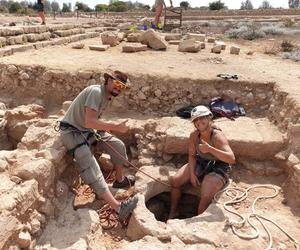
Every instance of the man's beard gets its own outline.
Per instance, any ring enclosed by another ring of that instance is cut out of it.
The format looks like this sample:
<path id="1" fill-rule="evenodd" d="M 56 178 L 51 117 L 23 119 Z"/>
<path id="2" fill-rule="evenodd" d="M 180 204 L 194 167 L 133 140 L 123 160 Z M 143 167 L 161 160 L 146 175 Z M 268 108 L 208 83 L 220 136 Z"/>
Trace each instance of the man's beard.
<path id="1" fill-rule="evenodd" d="M 114 97 L 117 97 L 120 93 L 118 90 L 114 89 L 111 91 L 111 95 Z"/>

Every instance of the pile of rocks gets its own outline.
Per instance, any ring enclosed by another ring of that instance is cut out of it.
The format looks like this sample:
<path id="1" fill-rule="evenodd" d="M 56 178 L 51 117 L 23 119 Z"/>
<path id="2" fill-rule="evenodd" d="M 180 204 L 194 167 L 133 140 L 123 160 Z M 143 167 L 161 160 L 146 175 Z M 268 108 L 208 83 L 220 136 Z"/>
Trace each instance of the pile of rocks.
<path id="1" fill-rule="evenodd" d="M 13 147 L 12 143 L 9 141 L 7 133 L 7 129 L 6 127 L 7 121 L 4 116 L 5 116 L 6 109 L 6 105 L 5 104 L 0 102 L 0 150 L 11 150 Z"/>
<path id="2" fill-rule="evenodd" d="M 120 40 L 117 32 L 113 32 L 107 31 L 108 32 L 104 32 L 101 34 L 102 44 L 104 45 L 108 45 L 112 47 L 117 46 L 120 42 Z"/>
<path id="3" fill-rule="evenodd" d="M 268 109 L 270 101 L 272 98 L 272 87 L 268 91 L 266 85 L 257 84 L 256 87 L 250 84 L 246 87 L 247 84 L 242 86 L 231 86 L 232 82 L 226 82 L 227 86 L 221 89 L 217 87 L 218 82 L 212 81 L 203 81 L 200 85 L 191 80 L 187 80 L 183 83 L 166 77 L 160 79 L 160 84 L 157 84 L 157 78 L 147 77 L 147 85 L 144 79 L 139 77 L 135 79 L 136 76 L 132 76 L 135 83 L 130 92 L 125 92 L 125 96 L 119 98 L 116 102 L 119 108 L 130 109 L 146 114 L 175 115 L 176 110 L 184 106 L 188 106 L 192 103 L 202 103 L 206 106 L 211 98 L 223 95 L 226 88 L 231 89 L 230 96 L 243 105 L 247 110 L 247 112 L 256 112 L 255 109 L 262 114 Z M 260 106 L 256 105 L 258 103 L 262 104 Z M 150 84 L 153 87 L 149 87 Z"/>
<path id="4" fill-rule="evenodd" d="M 20 141 L 15 150 L 9 151 L 0 151 L 0 179 L 2 184 L 0 186 L 1 203 L 0 208 L 1 212 L 0 219 L 0 249 L 6 249 L 13 244 L 16 247 L 33 249 L 36 242 L 35 238 L 41 234 L 41 230 L 47 219 L 55 213 L 59 207 L 60 203 L 59 198 L 61 194 L 68 192 L 68 187 L 62 183 L 55 182 L 69 163 L 64 158 L 65 150 L 60 141 L 57 134 L 52 130 L 56 120 L 40 119 L 44 113 L 44 108 L 36 105 L 29 105 L 6 111 L 5 116 L 10 135 L 19 136 L 24 135 L 17 139 Z M 61 189 L 54 189 L 59 186 Z"/>
<path id="5" fill-rule="evenodd" d="M 164 38 L 159 35 L 159 33 L 158 33 L 153 30 L 149 30 L 145 32 L 140 36 L 140 40 L 142 44 L 146 44 L 149 47 L 155 50 L 163 50 L 167 49 L 167 43 Z"/>
<path id="6" fill-rule="evenodd" d="M 165 40 L 169 42 L 169 44 L 174 45 L 178 45 L 178 51 L 183 52 L 197 53 L 198 52 L 206 48 L 206 42 L 209 43 L 213 43 L 211 50 L 212 53 L 216 53 L 219 54 L 224 50 L 226 49 L 226 44 L 222 41 L 217 41 L 213 38 L 212 37 L 208 37 L 207 38 L 205 34 L 191 33 L 187 33 L 184 37 L 181 33 L 171 33 L 165 35 Z M 240 52 L 240 47 L 233 45 L 230 49 L 230 54 L 233 54 L 238 55 Z"/>
<path id="7" fill-rule="evenodd" d="M 102 40 L 102 44 L 106 45 L 110 45 L 112 47 L 119 45 L 123 41 L 127 41 L 122 47 L 122 51 L 127 53 L 138 52 L 147 50 L 148 47 L 155 50 L 167 50 L 167 43 L 163 37 L 159 33 L 154 31 L 155 30 L 141 31 L 132 32 L 128 30 L 124 32 L 112 31 L 107 31 L 103 32 L 101 36 Z"/>
<path id="8" fill-rule="evenodd" d="M 200 50 L 205 48 L 205 44 L 206 43 L 197 41 L 194 39 L 190 39 L 186 40 L 182 40 L 179 44 L 178 51 L 183 52 L 195 52 L 195 53 L 200 51 Z"/>

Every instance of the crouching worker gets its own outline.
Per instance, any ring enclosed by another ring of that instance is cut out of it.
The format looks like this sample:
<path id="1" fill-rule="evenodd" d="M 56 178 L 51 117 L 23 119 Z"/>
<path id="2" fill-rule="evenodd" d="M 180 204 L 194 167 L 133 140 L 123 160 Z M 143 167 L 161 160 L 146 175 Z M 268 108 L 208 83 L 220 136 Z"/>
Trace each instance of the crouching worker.
<path id="1" fill-rule="evenodd" d="M 134 176 L 123 176 L 123 167 L 126 163 L 125 159 L 127 159 L 126 148 L 122 141 L 108 133 L 108 131 L 123 133 L 127 131 L 126 121 L 118 124 L 106 122 L 99 119 L 111 99 L 118 96 L 124 90 L 130 87 L 127 75 L 119 71 L 116 71 L 110 74 L 104 73 L 105 85 L 91 85 L 84 89 L 75 99 L 70 106 L 60 124 L 61 135 L 63 143 L 69 152 L 75 159 L 79 167 L 81 177 L 85 184 L 89 184 L 96 194 L 98 198 L 102 198 L 117 212 L 121 220 L 126 219 L 136 206 L 138 200 L 137 195 L 126 201 L 121 203 L 116 200 L 111 193 L 95 158 L 91 151 L 90 146 L 95 144 L 101 150 L 105 151 L 110 155 L 116 171 L 116 179 L 112 186 L 116 188 L 124 188 L 134 184 Z M 94 135 L 95 129 L 103 140 L 98 141 Z M 112 150 L 107 144 L 108 144 L 117 151 Z"/>
<path id="2" fill-rule="evenodd" d="M 235 157 L 224 134 L 213 125 L 212 116 L 213 116 L 210 110 L 204 106 L 196 106 L 191 112 L 191 120 L 195 126 L 196 130 L 190 134 L 189 143 L 189 162 L 178 171 L 175 176 L 171 177 L 172 190 L 171 191 L 171 208 L 169 216 L 169 220 L 178 217 L 177 207 L 181 194 L 180 187 L 189 182 L 195 187 L 201 185 L 201 190 L 200 201 L 198 207 L 198 215 L 202 213 L 206 210 L 213 199 L 215 194 L 228 184 L 229 180 L 229 175 L 231 168 L 230 164 L 235 164 Z"/>

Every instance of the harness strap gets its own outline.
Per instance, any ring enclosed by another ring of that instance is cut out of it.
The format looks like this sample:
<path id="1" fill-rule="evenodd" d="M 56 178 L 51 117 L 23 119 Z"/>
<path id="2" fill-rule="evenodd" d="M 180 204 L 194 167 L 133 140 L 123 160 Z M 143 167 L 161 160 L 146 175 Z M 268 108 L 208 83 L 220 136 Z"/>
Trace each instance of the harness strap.
<path id="1" fill-rule="evenodd" d="M 72 129 L 72 132 L 80 133 L 84 138 L 85 141 L 84 142 L 80 143 L 73 148 L 67 151 L 68 155 L 69 153 L 74 159 L 75 152 L 77 149 L 85 145 L 89 146 L 89 142 L 88 141 L 94 134 L 95 133 L 90 132 L 87 137 L 88 138 L 85 138 L 82 132 L 74 126 L 66 122 L 60 121 L 58 121 L 58 128 L 61 130 L 66 130 L 70 128 Z"/>
<path id="2" fill-rule="evenodd" d="M 81 147 L 85 145 L 89 145 L 88 144 L 87 142 L 83 142 L 77 145 L 73 148 L 67 151 L 67 153 L 71 155 L 73 158 L 75 154 L 75 152 L 76 150 Z"/>

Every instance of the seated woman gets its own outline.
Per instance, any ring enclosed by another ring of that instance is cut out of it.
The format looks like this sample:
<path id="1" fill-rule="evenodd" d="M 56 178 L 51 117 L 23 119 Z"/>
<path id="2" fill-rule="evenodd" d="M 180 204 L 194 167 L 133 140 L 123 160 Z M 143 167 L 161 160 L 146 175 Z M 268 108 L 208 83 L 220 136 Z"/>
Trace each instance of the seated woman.
<path id="1" fill-rule="evenodd" d="M 213 124 L 211 111 L 206 106 L 196 106 L 191 112 L 191 120 L 194 124 L 196 130 L 190 134 L 189 143 L 189 162 L 180 169 L 170 180 L 172 185 L 171 196 L 171 208 L 169 216 L 169 220 L 178 216 L 177 207 L 181 194 L 180 187 L 189 182 L 195 187 L 201 185 L 201 192 L 200 201 L 198 207 L 198 215 L 205 211 L 213 199 L 215 194 L 227 185 L 229 181 L 229 175 L 231 168 L 230 164 L 235 164 L 235 157 L 233 152 L 229 145 L 225 135 L 217 128 Z"/>

